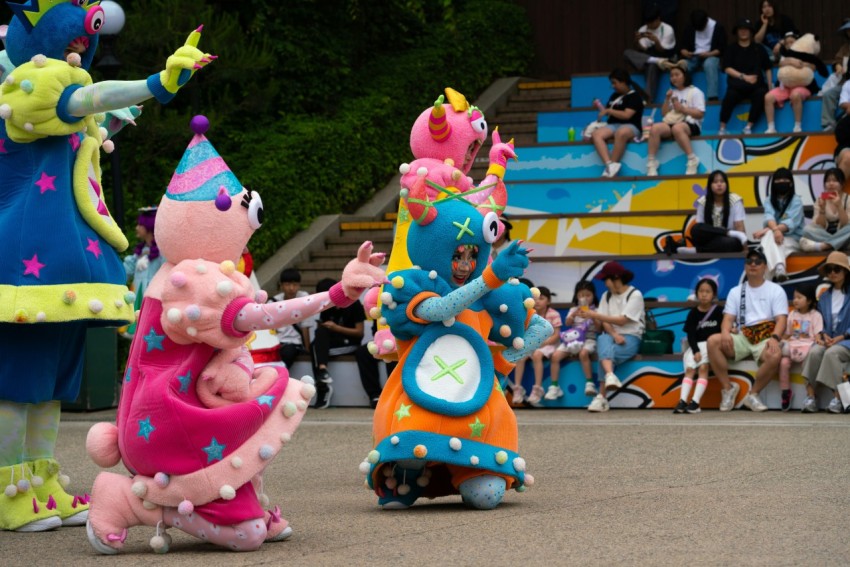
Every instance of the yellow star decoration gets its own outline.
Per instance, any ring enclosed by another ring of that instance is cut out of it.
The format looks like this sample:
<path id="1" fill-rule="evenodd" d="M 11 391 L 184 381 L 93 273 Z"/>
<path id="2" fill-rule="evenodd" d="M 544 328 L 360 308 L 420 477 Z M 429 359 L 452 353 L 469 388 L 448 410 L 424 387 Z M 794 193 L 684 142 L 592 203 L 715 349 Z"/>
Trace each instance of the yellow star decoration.
<path id="1" fill-rule="evenodd" d="M 405 405 L 404 403 L 400 403 L 399 409 L 394 413 L 399 421 L 406 417 L 411 417 L 410 410 L 412 405 Z"/>
<path id="2" fill-rule="evenodd" d="M 482 437 L 483 432 L 486 426 L 487 425 L 481 422 L 477 416 L 474 423 L 468 424 L 471 430 L 471 434 L 470 437 Z"/>

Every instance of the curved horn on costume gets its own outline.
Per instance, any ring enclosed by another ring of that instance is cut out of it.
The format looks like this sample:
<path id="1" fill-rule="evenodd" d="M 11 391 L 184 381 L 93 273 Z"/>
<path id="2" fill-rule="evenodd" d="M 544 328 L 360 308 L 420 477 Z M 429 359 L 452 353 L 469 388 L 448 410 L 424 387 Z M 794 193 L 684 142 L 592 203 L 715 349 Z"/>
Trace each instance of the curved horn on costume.
<path id="1" fill-rule="evenodd" d="M 435 102 L 430 115 L 428 125 L 430 134 L 433 140 L 437 142 L 443 142 L 448 139 L 451 132 L 451 126 L 448 122 L 445 108 L 443 107 L 444 97 L 441 95 Z"/>
<path id="2" fill-rule="evenodd" d="M 419 175 L 414 183 L 413 187 L 409 190 L 407 198 L 408 209 L 413 220 L 420 225 L 426 225 L 432 222 L 437 216 L 437 211 L 434 203 L 429 197 L 426 184 L 426 177 Z"/>
<path id="3" fill-rule="evenodd" d="M 507 193 L 505 185 L 500 179 L 496 185 L 485 199 L 477 205 L 477 209 L 483 216 L 490 212 L 494 212 L 500 217 L 502 216 L 505 210 L 507 201 Z"/>
<path id="4" fill-rule="evenodd" d="M 464 95 L 453 89 L 447 87 L 445 90 L 446 98 L 448 99 L 449 103 L 456 112 L 464 112 L 470 109 L 470 105 Z"/>

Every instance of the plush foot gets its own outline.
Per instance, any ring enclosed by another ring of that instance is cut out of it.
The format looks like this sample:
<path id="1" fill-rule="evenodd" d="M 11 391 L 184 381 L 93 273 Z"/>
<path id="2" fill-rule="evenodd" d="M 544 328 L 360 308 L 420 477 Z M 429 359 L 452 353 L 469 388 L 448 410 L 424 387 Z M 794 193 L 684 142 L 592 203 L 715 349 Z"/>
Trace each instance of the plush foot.
<path id="1" fill-rule="evenodd" d="M 428 469 L 409 469 L 396 465 L 392 467 L 393 474 L 385 479 L 382 489 L 384 494 L 379 496 L 379 506 L 385 510 L 405 509 L 411 506 L 421 494 L 423 486 L 427 486 L 430 475 Z"/>
<path id="2" fill-rule="evenodd" d="M 253 551 L 259 548 L 268 536 L 265 518 L 258 518 L 231 525 L 217 525 L 207 520 L 197 513 L 180 514 L 175 508 L 163 508 L 163 515 L 166 525 L 171 526 L 197 538 L 236 551 Z"/>
<path id="3" fill-rule="evenodd" d="M 265 541 L 270 542 L 284 541 L 292 535 L 293 531 L 287 520 L 281 517 L 280 507 L 275 506 L 273 510 L 268 510 L 265 514 L 265 519 L 267 530 Z"/>
<path id="4" fill-rule="evenodd" d="M 28 532 L 34 532 L 50 530 L 61 526 L 62 522 L 57 512 L 39 500 L 33 489 L 29 475 L 25 475 L 26 467 L 19 464 L 12 466 L 0 468 L 0 480 L 4 485 L 4 495 L 0 495 L 0 529 L 13 531 Z"/>
<path id="5" fill-rule="evenodd" d="M 113 554 L 122 548 L 127 536 L 128 528 L 139 525 L 156 526 L 163 518 L 163 509 L 155 505 L 150 509 L 146 508 L 142 500 L 132 493 L 132 478 L 113 473 L 102 472 L 96 477 L 92 491 L 92 503 L 87 520 L 87 532 L 91 545 L 99 552 L 105 554 Z"/>
<path id="6" fill-rule="evenodd" d="M 506 488 L 506 482 L 504 478 L 492 475 L 484 475 L 472 478 L 461 483 L 458 489 L 465 503 L 474 508 L 482 510 L 488 510 L 496 508 L 504 496 Z"/>
<path id="7" fill-rule="evenodd" d="M 67 476 L 60 474 L 60 465 L 53 459 L 39 459 L 31 463 L 33 489 L 40 500 L 46 503 L 47 508 L 58 512 L 63 526 L 81 526 L 86 524 L 88 516 L 89 504 L 89 495 L 71 495 L 65 492 L 64 488 L 69 481 Z"/>

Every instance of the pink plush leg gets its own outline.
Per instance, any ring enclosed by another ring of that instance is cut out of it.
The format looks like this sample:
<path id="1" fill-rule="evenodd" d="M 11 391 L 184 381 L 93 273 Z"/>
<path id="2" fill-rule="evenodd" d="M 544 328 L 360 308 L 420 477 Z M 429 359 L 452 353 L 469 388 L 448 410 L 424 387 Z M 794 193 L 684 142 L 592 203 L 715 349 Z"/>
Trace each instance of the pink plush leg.
<path id="1" fill-rule="evenodd" d="M 259 548 L 265 540 L 267 535 L 266 521 L 263 517 L 228 526 L 220 526 L 210 522 L 194 512 L 186 515 L 179 514 L 175 508 L 164 508 L 163 513 L 163 518 L 167 524 L 195 537 L 235 551 L 253 551 Z"/>
<path id="2" fill-rule="evenodd" d="M 139 525 L 156 526 L 162 519 L 162 509 L 158 507 L 150 511 L 143 506 L 143 501 L 132 493 L 132 478 L 113 473 L 102 472 L 96 477 L 93 487 L 87 526 L 90 542 L 97 551 L 107 554 L 114 553 L 123 547 L 128 528 Z"/>

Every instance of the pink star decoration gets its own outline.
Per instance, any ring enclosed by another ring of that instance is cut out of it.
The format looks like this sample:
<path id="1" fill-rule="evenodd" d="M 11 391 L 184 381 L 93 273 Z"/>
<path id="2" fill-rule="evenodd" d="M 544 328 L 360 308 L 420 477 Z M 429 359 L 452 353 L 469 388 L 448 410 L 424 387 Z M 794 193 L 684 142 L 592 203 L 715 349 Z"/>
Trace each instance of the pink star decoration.
<path id="1" fill-rule="evenodd" d="M 50 176 L 45 173 L 47 172 L 42 172 L 40 180 L 35 183 L 41 190 L 41 194 L 43 194 L 49 190 L 56 191 L 54 183 L 56 176 Z"/>
<path id="2" fill-rule="evenodd" d="M 99 240 L 95 239 L 87 238 L 88 242 L 88 247 L 87 245 L 86 250 L 92 253 L 95 257 L 99 259 L 99 257 L 102 253 L 100 246 Z"/>
<path id="3" fill-rule="evenodd" d="M 7 152 L 7 150 L 5 148 L 5 141 L 4 139 L 0 139 L 0 154 L 8 153 Z"/>
<path id="4" fill-rule="evenodd" d="M 40 278 L 40 269 L 46 266 L 44 264 L 39 262 L 37 255 L 36 253 L 30 260 L 22 260 L 26 267 L 23 275 L 33 275 L 37 278 Z"/>
<path id="5" fill-rule="evenodd" d="M 79 148 L 80 146 L 80 142 L 77 134 L 72 134 L 69 138 L 69 142 L 72 148 L 72 150 L 76 152 Z"/>

